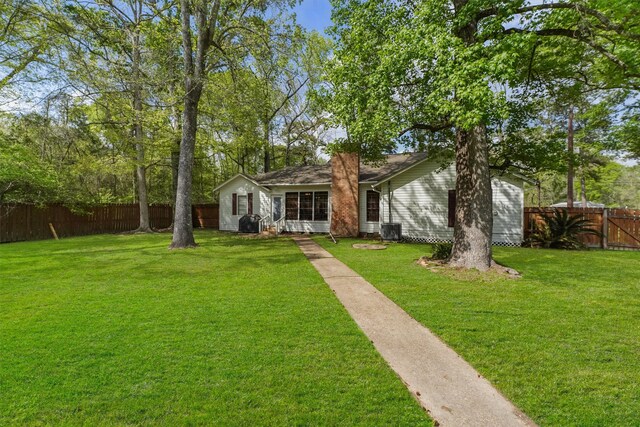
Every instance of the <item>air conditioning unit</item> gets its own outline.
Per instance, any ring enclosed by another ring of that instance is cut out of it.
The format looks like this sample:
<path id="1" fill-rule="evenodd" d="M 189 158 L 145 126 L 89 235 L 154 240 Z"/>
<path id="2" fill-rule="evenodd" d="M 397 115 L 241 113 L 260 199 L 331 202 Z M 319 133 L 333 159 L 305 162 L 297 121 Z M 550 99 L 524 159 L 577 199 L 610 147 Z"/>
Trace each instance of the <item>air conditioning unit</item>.
<path id="1" fill-rule="evenodd" d="M 397 242 L 401 240 L 402 236 L 401 223 L 383 223 L 380 227 L 380 235 L 383 241 L 393 241 Z"/>

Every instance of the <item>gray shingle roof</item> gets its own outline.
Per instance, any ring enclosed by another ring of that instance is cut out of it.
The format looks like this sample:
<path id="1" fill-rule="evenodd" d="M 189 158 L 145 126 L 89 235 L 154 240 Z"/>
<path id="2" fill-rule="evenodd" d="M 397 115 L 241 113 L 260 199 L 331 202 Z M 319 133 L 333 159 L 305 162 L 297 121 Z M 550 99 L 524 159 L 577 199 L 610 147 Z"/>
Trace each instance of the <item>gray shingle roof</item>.
<path id="1" fill-rule="evenodd" d="M 284 184 L 288 185 L 295 184 L 320 184 L 331 183 L 331 167 L 329 163 L 321 165 L 313 165 L 293 167 L 289 167 L 279 170 L 261 174 L 252 177 L 258 184 L 265 186 Z"/>
<path id="2" fill-rule="evenodd" d="M 284 185 L 327 184 L 331 184 L 331 164 L 328 162 L 322 165 L 315 165 L 294 167 L 290 167 L 279 170 L 261 174 L 252 177 L 256 182 L 263 186 Z M 368 165 L 361 162 L 359 182 L 378 182 L 390 177 L 406 169 L 427 158 L 427 153 L 407 153 L 405 154 L 394 154 L 388 155 L 386 163 L 379 165 Z"/>
<path id="3" fill-rule="evenodd" d="M 360 167 L 360 182 L 378 182 L 390 177 L 406 169 L 427 158 L 427 153 L 406 153 L 402 154 L 393 154 L 387 156 L 387 162 L 379 166 L 366 165 L 361 162 Z"/>

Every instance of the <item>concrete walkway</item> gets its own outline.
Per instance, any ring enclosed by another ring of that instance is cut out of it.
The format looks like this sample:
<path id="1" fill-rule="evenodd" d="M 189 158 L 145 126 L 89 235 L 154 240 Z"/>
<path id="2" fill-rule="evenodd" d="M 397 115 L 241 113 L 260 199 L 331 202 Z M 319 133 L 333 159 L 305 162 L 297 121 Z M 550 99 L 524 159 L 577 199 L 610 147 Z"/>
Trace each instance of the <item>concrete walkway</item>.
<path id="1" fill-rule="evenodd" d="M 294 237 L 295 242 L 322 276 L 352 317 L 390 366 L 400 377 L 419 402 L 441 426 L 535 426 L 533 422 L 495 389 L 491 384 L 457 354 L 425 327 L 419 323 L 360 276 L 313 241 L 306 237 Z"/>

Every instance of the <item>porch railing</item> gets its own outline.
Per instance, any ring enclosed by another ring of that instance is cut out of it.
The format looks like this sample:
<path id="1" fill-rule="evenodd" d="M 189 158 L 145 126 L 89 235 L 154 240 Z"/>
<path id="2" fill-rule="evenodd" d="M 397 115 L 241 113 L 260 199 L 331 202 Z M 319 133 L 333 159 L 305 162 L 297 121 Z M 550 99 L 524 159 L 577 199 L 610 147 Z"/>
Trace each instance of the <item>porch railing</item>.
<path id="1" fill-rule="evenodd" d="M 284 230 L 285 226 L 285 217 L 283 216 L 274 222 L 271 215 L 267 215 L 259 220 L 259 232 L 263 232 L 265 230 L 270 227 L 274 227 L 276 234 L 280 234 Z"/>
<path id="2" fill-rule="evenodd" d="M 270 226 L 272 221 L 271 219 L 271 215 L 268 215 L 260 219 L 258 224 L 259 226 L 259 231 L 260 233 L 264 231 L 266 228 Z"/>
<path id="3" fill-rule="evenodd" d="M 273 223 L 273 225 L 275 228 L 276 234 L 279 234 L 284 230 L 285 226 L 285 216 L 283 216 Z"/>

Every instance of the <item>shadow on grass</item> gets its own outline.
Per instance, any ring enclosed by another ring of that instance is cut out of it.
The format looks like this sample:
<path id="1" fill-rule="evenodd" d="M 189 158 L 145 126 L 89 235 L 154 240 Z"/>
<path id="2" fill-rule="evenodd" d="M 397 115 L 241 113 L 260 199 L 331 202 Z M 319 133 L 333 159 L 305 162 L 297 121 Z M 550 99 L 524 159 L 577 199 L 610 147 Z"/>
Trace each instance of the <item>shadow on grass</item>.
<path id="1" fill-rule="evenodd" d="M 80 237 L 66 240 L 30 242 L 13 246 L 16 250 L 3 252 L 1 249 L 12 249 L 7 247 L 0 248 L 0 265 L 4 262 L 12 267 L 14 273 L 21 271 L 34 274 L 74 267 L 84 276 L 93 276 L 101 274 L 121 274 L 128 271 L 137 277 L 146 274 L 157 274 L 163 271 L 168 275 L 201 273 L 218 269 L 236 271 L 253 271 L 306 265 L 306 259 L 289 238 L 253 238 L 218 232 L 198 231 L 195 238 L 199 243 L 199 247 L 182 250 L 169 250 L 168 245 L 170 240 L 167 235 L 105 235 Z"/>

